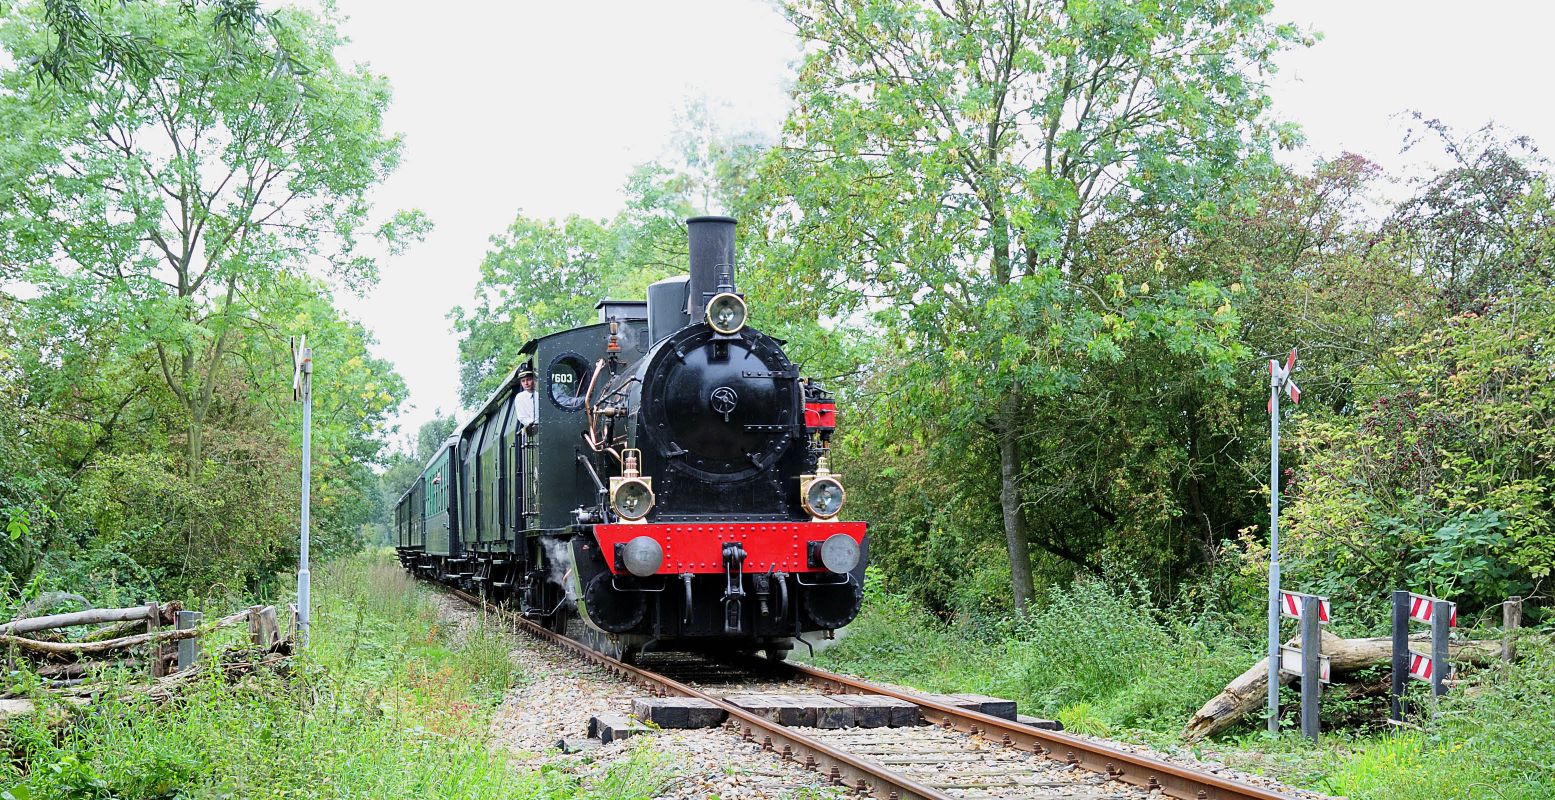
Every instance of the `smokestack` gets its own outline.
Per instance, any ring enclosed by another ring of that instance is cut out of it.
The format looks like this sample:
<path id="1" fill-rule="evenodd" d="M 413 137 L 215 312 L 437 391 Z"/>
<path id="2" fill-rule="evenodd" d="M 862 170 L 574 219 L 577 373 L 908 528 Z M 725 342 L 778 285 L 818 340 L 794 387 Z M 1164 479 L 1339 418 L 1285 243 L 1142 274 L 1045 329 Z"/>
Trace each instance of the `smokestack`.
<path id="1" fill-rule="evenodd" d="M 735 250 L 735 230 L 737 222 L 734 218 L 725 216 L 700 216 L 685 220 L 688 229 L 690 270 L 687 303 L 688 313 L 692 322 L 703 321 L 706 302 L 718 288 L 720 267 L 729 269 L 731 285 Z"/>

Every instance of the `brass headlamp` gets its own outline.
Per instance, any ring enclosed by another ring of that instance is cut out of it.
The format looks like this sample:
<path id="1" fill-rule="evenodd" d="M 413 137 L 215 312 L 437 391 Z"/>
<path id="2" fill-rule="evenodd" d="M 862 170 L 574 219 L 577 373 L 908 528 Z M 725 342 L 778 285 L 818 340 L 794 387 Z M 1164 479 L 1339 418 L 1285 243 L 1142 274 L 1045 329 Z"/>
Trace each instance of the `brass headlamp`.
<path id="1" fill-rule="evenodd" d="M 623 475 L 609 478 L 609 494 L 611 507 L 621 518 L 624 522 L 633 523 L 643 522 L 655 503 L 655 497 L 651 487 L 652 478 L 639 476 L 640 449 L 626 449 L 623 453 Z"/>
<path id="2" fill-rule="evenodd" d="M 839 479 L 830 472 L 826 455 L 821 457 L 818 462 L 816 474 L 800 475 L 800 489 L 802 506 L 811 516 L 813 521 L 831 520 L 839 513 L 845 500 L 845 492 Z"/>

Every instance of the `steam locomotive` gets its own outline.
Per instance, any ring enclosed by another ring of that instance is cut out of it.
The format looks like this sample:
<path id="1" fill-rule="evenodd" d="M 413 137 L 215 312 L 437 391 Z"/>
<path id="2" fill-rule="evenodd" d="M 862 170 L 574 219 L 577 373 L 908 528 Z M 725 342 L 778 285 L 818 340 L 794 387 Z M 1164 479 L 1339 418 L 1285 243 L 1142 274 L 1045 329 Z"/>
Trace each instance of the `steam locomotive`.
<path id="1" fill-rule="evenodd" d="M 473 590 L 614 656 L 628 659 L 645 650 L 717 650 L 784 658 L 802 633 L 834 631 L 852 621 L 860 606 L 868 543 L 865 523 L 839 520 L 846 492 L 825 457 L 836 425 L 833 395 L 798 373 L 779 340 L 748 326 L 745 298 L 734 286 L 735 219 L 705 215 L 688 220 L 690 273 L 650 285 L 646 300 L 599 301 L 599 322 L 528 341 L 520 351 L 538 375 L 537 399 L 520 389 L 521 367 L 443 444 L 396 506 L 397 551 L 404 567 L 420 576 Z M 534 425 L 519 422 L 526 401 L 538 404 Z"/>

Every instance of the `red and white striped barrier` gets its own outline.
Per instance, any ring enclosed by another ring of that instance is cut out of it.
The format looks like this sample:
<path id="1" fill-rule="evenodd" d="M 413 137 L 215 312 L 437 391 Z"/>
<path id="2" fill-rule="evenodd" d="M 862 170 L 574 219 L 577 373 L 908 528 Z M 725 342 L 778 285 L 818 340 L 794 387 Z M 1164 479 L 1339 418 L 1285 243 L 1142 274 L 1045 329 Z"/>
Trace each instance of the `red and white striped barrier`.
<path id="1" fill-rule="evenodd" d="M 1409 617 L 1413 620 L 1425 623 L 1431 623 L 1435 604 L 1438 600 L 1432 597 L 1411 593 L 1409 597 L 1410 601 Z M 1450 615 L 1448 623 L 1449 627 L 1456 627 L 1456 603 L 1449 603 Z"/>
<path id="2" fill-rule="evenodd" d="M 1282 616 L 1301 620 L 1302 598 L 1312 595 L 1281 590 L 1281 606 Z M 1331 606 L 1327 597 L 1317 597 L 1319 609 L 1319 624 L 1328 624 L 1331 620 Z"/>
<path id="3" fill-rule="evenodd" d="M 1428 682 L 1432 680 L 1434 669 L 1434 662 L 1430 656 L 1410 651 L 1409 675 L 1414 678 Z"/>

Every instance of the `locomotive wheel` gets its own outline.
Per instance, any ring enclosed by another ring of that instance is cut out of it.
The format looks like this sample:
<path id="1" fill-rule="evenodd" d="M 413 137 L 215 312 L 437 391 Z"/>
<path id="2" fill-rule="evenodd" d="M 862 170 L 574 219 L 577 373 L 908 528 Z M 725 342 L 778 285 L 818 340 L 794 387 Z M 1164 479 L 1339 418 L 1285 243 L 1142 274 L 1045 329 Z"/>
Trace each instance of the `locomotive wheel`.
<path id="1" fill-rule="evenodd" d="M 567 608 L 559 608 L 555 613 L 543 618 L 543 624 L 546 629 L 554 633 L 565 635 L 567 632 L 570 615 Z"/>

